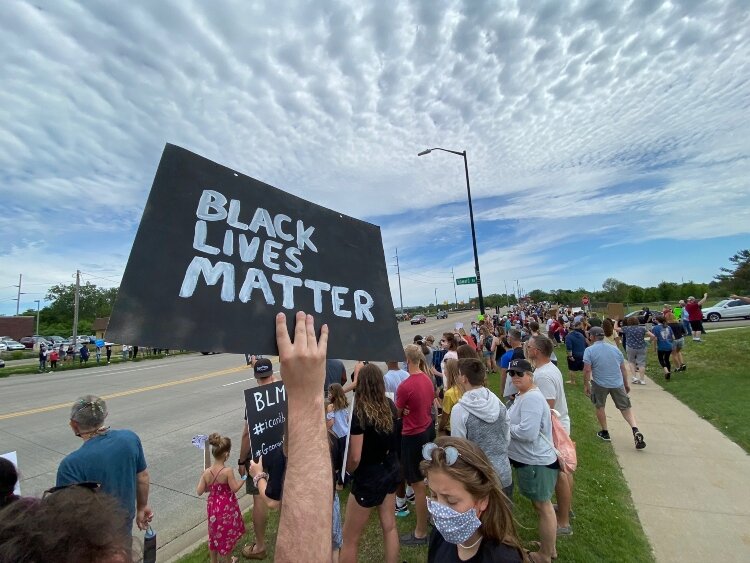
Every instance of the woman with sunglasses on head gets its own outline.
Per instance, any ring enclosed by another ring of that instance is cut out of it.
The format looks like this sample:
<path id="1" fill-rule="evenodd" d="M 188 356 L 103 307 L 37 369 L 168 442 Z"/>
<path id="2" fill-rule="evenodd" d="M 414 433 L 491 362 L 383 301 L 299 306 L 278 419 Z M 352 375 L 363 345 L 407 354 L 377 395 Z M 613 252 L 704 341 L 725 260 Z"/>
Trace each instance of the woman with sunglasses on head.
<path id="1" fill-rule="evenodd" d="M 516 469 L 516 476 L 514 480 L 523 496 L 527 497 L 532 503 L 539 519 L 540 545 L 539 551 L 530 554 L 532 561 L 547 563 L 556 558 L 556 545 L 557 521 L 551 500 L 558 477 L 559 465 L 555 451 L 552 445 L 552 425 L 550 408 L 544 396 L 534 383 L 531 363 L 524 359 L 515 359 L 510 362 L 508 372 L 518 392 L 513 403 L 508 410 L 510 421 L 510 443 L 508 447 L 508 455 L 511 466 Z"/>
<path id="2" fill-rule="evenodd" d="M 369 519 L 371 508 L 377 507 L 384 539 L 385 563 L 395 563 L 399 558 L 399 541 L 395 521 L 395 492 L 401 480 L 400 468 L 398 463 L 397 412 L 394 403 L 386 397 L 382 371 L 376 364 L 366 364 L 359 369 L 350 432 L 350 438 L 346 470 L 352 475 L 351 492 L 348 499 L 343 530 L 343 543 L 340 554 L 340 563 L 356 562 L 360 537 Z"/>
<path id="3" fill-rule="evenodd" d="M 433 443 L 424 444 L 422 454 L 424 459 L 420 467 L 428 482 L 432 497 L 428 501 L 428 509 L 435 525 L 430 538 L 427 561 L 438 563 L 468 562 L 475 563 L 518 563 L 528 561 L 516 532 L 512 516 L 504 497 L 495 470 L 480 448 L 468 440 L 449 437 L 440 437 Z"/>
<path id="4" fill-rule="evenodd" d="M 458 359 L 457 350 L 459 344 L 463 344 L 463 340 L 459 343 L 453 333 L 445 332 L 440 342 L 442 349 L 446 351 L 441 362 L 441 377 L 445 372 L 445 364 L 448 359 Z"/>

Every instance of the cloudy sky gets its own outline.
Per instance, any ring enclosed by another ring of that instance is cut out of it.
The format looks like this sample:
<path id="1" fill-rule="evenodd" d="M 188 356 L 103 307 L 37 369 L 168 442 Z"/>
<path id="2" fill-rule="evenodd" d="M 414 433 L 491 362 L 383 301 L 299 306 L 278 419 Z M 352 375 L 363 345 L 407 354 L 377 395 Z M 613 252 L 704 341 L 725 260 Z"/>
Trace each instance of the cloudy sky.
<path id="1" fill-rule="evenodd" d="M 416 157 L 426 147 L 467 150 L 484 293 L 504 292 L 504 282 L 526 288 L 599 287 L 607 276 L 646 286 L 664 280 L 707 281 L 750 239 L 750 11 L 745 0 L 529 2 L 449 1 L 374 2 L 333 0 L 264 2 L 134 1 L 130 2 L 0 1 L 0 194 L 0 314 L 14 313 L 17 275 L 24 274 L 21 308 L 33 307 L 52 283 L 70 283 L 77 268 L 88 281 L 110 287 L 120 280 L 164 143 L 171 142 L 309 200 L 381 226 L 395 305 L 399 305 L 395 258 L 398 249 L 405 305 L 453 299 L 452 268 L 457 278 L 474 274 L 463 162 L 460 156 L 438 152 Z M 468 299 L 473 286 L 458 286 L 458 300 Z"/>

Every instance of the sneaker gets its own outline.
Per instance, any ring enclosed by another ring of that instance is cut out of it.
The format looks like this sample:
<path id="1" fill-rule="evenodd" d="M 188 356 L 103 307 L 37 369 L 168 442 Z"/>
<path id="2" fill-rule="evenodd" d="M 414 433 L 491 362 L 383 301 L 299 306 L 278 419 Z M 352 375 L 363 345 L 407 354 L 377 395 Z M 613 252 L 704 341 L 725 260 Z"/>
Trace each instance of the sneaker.
<path id="1" fill-rule="evenodd" d="M 702 344 L 703 340 L 699 338 L 693 338 L 693 341 L 696 342 L 701 342 Z"/>
<path id="2" fill-rule="evenodd" d="M 407 502 L 413 504 L 415 503 L 415 494 L 412 492 L 411 494 L 407 494 L 406 497 L 405 496 Z"/>
<path id="3" fill-rule="evenodd" d="M 597 431 L 597 436 L 601 439 L 605 441 L 610 442 L 611 440 L 608 430 L 602 430 L 598 432 Z"/>
<path id="4" fill-rule="evenodd" d="M 406 503 L 404 505 L 400 506 L 397 505 L 395 509 L 395 516 L 398 517 L 404 517 L 409 516 L 410 512 Z"/>
<path id="5" fill-rule="evenodd" d="M 682 364 L 678 369 L 677 371 L 681 371 L 682 372 L 686 371 L 687 367 L 686 364 Z"/>
<path id="6" fill-rule="evenodd" d="M 411 533 L 400 536 L 400 545 L 409 547 L 412 546 L 424 546 L 428 545 L 429 537 L 428 535 L 422 538 L 417 538 L 412 531 Z"/>
<path id="7" fill-rule="evenodd" d="M 646 385 L 646 381 L 645 379 L 641 379 L 637 382 L 641 385 Z"/>
<path id="8" fill-rule="evenodd" d="M 572 528 L 571 526 L 568 526 L 564 527 L 557 527 L 557 531 L 556 535 L 559 537 L 560 536 L 572 536 L 573 534 Z"/>
<path id="9" fill-rule="evenodd" d="M 575 513 L 571 508 L 569 511 L 569 519 L 574 519 L 576 518 Z M 557 504 L 553 504 L 553 508 L 555 512 L 558 512 L 558 506 Z"/>
<path id="10" fill-rule="evenodd" d="M 671 372 L 668 372 L 664 374 L 665 380 L 667 380 L 667 381 L 671 379 Z"/>
<path id="11" fill-rule="evenodd" d="M 646 445 L 644 438 L 641 432 L 635 432 L 634 435 L 635 448 L 641 450 L 639 449 L 643 449 L 647 446 Z"/>
<path id="12" fill-rule="evenodd" d="M 639 379 L 637 377 L 633 377 L 631 381 L 631 383 L 635 384 L 639 383 Z"/>

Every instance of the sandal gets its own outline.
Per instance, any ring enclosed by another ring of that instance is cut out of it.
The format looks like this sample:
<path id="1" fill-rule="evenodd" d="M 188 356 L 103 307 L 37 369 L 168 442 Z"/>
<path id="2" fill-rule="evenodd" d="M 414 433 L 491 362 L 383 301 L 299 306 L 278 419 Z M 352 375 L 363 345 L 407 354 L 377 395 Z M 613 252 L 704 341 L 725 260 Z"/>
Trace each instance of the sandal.
<path id="1" fill-rule="evenodd" d="M 253 544 L 244 546 L 241 552 L 243 557 L 247 559 L 254 560 L 262 560 L 266 558 L 267 554 L 265 549 L 261 551 L 254 552 L 256 545 L 254 542 Z"/>
<path id="2" fill-rule="evenodd" d="M 538 549 L 541 549 L 541 542 L 537 541 L 530 541 L 528 543 Z M 529 550 L 526 550 L 529 557 L 532 561 L 536 562 L 536 558 L 535 560 L 532 556 L 532 554 L 538 554 L 538 550 L 533 552 Z M 556 552 L 553 556 L 552 554 L 551 560 L 555 561 L 558 557 L 557 553 Z"/>

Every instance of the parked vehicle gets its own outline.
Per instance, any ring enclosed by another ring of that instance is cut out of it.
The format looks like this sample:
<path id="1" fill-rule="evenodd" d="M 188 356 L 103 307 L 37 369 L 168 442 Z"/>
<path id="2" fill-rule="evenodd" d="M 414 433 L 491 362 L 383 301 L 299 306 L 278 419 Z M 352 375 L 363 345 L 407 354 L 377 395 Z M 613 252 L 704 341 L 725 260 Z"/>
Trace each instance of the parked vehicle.
<path id="1" fill-rule="evenodd" d="M 48 340 L 57 345 L 58 345 L 66 340 L 60 336 L 54 336 L 50 336 L 49 335 Z"/>
<path id="2" fill-rule="evenodd" d="M 750 305 L 741 300 L 728 300 L 721 301 L 714 306 L 703 309 L 703 315 L 704 319 L 712 322 L 716 322 L 722 319 L 739 318 L 750 318 Z"/>
<path id="3" fill-rule="evenodd" d="M 0 352 L 5 352 L 8 350 L 7 347 L 4 342 L 0 342 Z"/>
<path id="4" fill-rule="evenodd" d="M 5 361 L 1 359 L 0 360 L 0 368 L 4 368 L 5 366 Z"/>
<path id="5" fill-rule="evenodd" d="M 639 324 L 644 325 L 647 321 L 651 322 L 651 315 L 647 315 L 645 310 L 639 310 L 631 312 L 625 315 L 625 320 L 631 317 L 637 317 Z"/>
<path id="6" fill-rule="evenodd" d="M 441 310 L 443 311 L 438 311 L 436 317 L 438 320 L 441 319 L 446 319 L 448 318 L 448 314 L 447 311 Z"/>
<path id="7" fill-rule="evenodd" d="M 43 337 L 37 336 L 33 336 L 31 337 L 24 337 L 20 339 L 20 343 L 24 344 L 27 349 L 31 349 L 37 345 L 43 345 L 48 348 L 53 344 Z"/>
<path id="8" fill-rule="evenodd" d="M 410 323 L 411 325 L 420 324 L 425 324 L 427 320 L 426 316 L 422 315 L 416 315 L 411 319 Z"/>
<path id="9" fill-rule="evenodd" d="M 26 349 L 25 345 L 18 342 L 14 340 L 6 340 L 4 342 L 6 346 L 8 351 L 24 350 Z"/>

